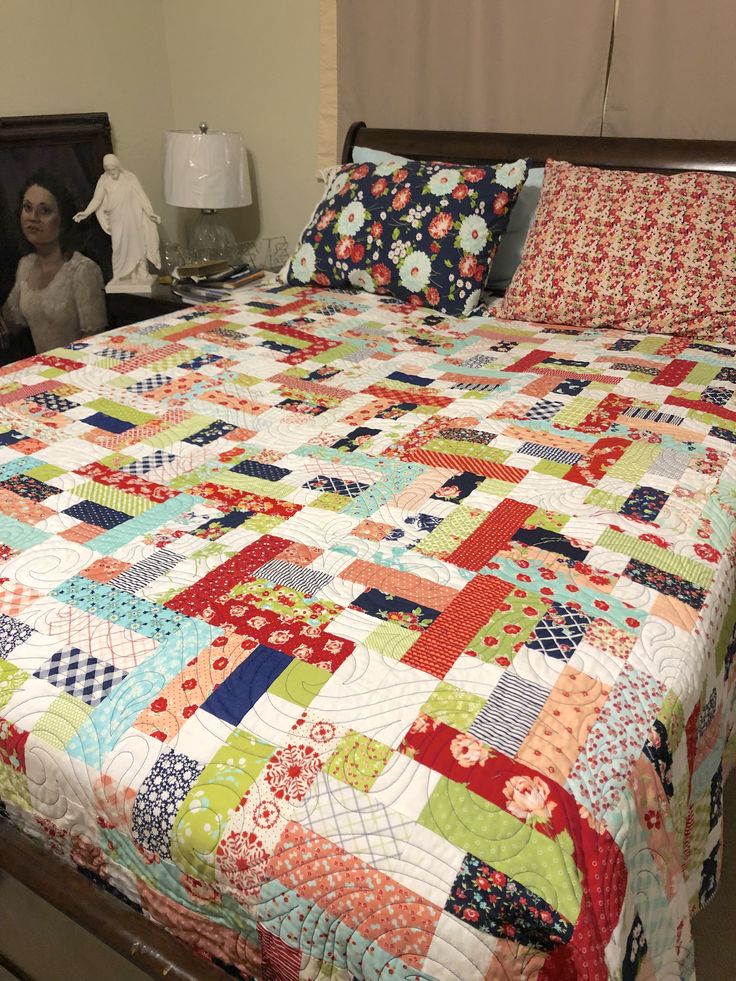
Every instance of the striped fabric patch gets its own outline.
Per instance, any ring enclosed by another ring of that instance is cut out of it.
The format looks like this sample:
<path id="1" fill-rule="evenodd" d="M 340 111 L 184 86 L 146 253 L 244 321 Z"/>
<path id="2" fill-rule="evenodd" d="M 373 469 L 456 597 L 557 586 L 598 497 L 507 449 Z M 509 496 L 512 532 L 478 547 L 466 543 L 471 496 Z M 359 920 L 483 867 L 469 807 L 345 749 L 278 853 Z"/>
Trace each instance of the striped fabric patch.
<path id="1" fill-rule="evenodd" d="M 563 464 L 573 465 L 581 459 L 581 454 L 554 448 L 555 447 L 542 445 L 531 442 L 525 442 L 518 450 L 520 453 Z"/>
<path id="2" fill-rule="evenodd" d="M 297 592 L 307 595 L 313 595 L 332 581 L 333 577 L 326 573 L 300 566 L 296 564 L 281 560 L 272 560 L 259 567 L 253 574 L 255 578 L 267 580 L 292 589 Z"/>
<path id="3" fill-rule="evenodd" d="M 523 679 L 508 669 L 504 674 L 485 705 L 469 729 L 469 734 L 486 742 L 508 755 L 512 757 L 516 754 L 531 728 L 550 694 L 550 689 L 526 679 Z"/>
<path id="4" fill-rule="evenodd" d="M 155 553 L 134 565 L 109 582 L 108 585 L 127 592 L 133 593 L 148 585 L 160 576 L 171 570 L 176 565 L 183 560 L 182 556 L 165 549 L 158 549 Z"/>

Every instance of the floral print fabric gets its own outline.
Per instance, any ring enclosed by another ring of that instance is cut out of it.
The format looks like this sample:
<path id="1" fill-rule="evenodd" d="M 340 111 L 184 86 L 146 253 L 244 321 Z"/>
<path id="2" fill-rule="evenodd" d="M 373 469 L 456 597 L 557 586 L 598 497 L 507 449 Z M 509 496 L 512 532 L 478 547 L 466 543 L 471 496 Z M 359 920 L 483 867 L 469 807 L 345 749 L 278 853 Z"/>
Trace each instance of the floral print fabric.
<path id="1" fill-rule="evenodd" d="M 646 333 L 689 334 L 732 339 L 736 331 L 736 180 L 730 177 L 694 172 L 669 176 L 575 166 L 565 162 L 548 161 L 536 220 L 528 237 L 519 267 L 496 314 L 504 318 L 589 327 L 614 327 Z"/>
<path id="2" fill-rule="evenodd" d="M 358 288 L 373 293 L 388 293 L 415 306 L 427 306 L 446 314 L 465 316 L 477 308 L 490 266 L 528 172 L 527 160 L 494 166 L 464 166 L 423 161 L 387 162 L 379 164 L 347 164 L 333 171 L 322 201 L 317 207 L 288 266 L 286 277 L 289 283 Z"/>

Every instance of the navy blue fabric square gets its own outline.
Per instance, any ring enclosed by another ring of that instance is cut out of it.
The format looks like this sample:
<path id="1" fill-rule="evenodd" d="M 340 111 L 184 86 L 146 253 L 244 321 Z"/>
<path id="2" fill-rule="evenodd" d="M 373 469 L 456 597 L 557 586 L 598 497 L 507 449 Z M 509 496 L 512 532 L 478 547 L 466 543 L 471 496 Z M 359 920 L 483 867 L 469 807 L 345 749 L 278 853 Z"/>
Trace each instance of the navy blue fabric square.
<path id="1" fill-rule="evenodd" d="M 209 540 L 214 540 L 243 524 L 246 520 L 252 516 L 254 512 L 233 510 L 219 517 L 210 519 L 192 533 L 198 537 L 205 538 Z"/>
<path id="2" fill-rule="evenodd" d="M 284 468 L 269 464 L 265 464 L 252 460 L 245 460 L 230 468 L 233 472 L 270 481 L 277 481 L 289 475 L 291 471 Z"/>
<path id="3" fill-rule="evenodd" d="M 193 370 L 195 371 L 208 364 L 221 360 L 222 356 L 214 354 L 204 354 L 197 356 L 189 362 L 182 363 L 179 367 L 185 370 Z"/>
<path id="4" fill-rule="evenodd" d="M 91 707 L 95 707 L 110 694 L 115 686 L 125 679 L 126 673 L 110 664 L 101 661 L 77 648 L 69 648 L 57 652 L 34 673 L 35 677 L 45 680 L 74 697 L 79 698 Z"/>
<path id="5" fill-rule="evenodd" d="M 101 412 L 97 412 L 83 420 L 86 424 L 116 434 L 121 434 L 135 427 L 133 423 L 121 420 Z"/>
<path id="6" fill-rule="evenodd" d="M 236 427 L 233 425 L 220 420 L 215 420 L 213 423 L 199 431 L 183 439 L 183 441 L 194 445 L 203 446 L 215 441 L 233 431 Z"/>
<path id="7" fill-rule="evenodd" d="M 575 396 L 581 393 L 590 383 L 590 381 L 583 379 L 569 378 L 564 380 L 552 390 L 554 394 L 570 396 Z"/>
<path id="8" fill-rule="evenodd" d="M 202 704 L 202 708 L 231 725 L 238 725 L 245 715 L 293 660 L 291 656 L 263 645 L 259 645 Z"/>
<path id="9" fill-rule="evenodd" d="M 26 438 L 24 435 L 13 429 L 12 429 L 4 433 L 0 433 L 0 446 L 10 446 Z"/>
<path id="10" fill-rule="evenodd" d="M 668 493 L 658 488 L 642 486 L 634 489 L 620 509 L 620 513 L 632 518 L 645 522 L 654 522 L 668 499 Z"/>
<path id="11" fill-rule="evenodd" d="M 526 645 L 531 650 L 535 650 L 555 659 L 568 661 L 571 657 L 584 635 L 592 619 L 579 611 L 555 602 L 552 603 L 544 617 L 538 624 Z"/>
<path id="12" fill-rule="evenodd" d="M 352 286 L 373 293 L 389 294 L 416 307 L 431 307 L 438 313 L 467 317 L 478 306 L 490 266 L 528 172 L 527 159 L 494 166 L 467 166 L 412 160 L 400 163 L 348 164 L 334 170 L 324 194 L 287 267 L 287 281 L 292 284 L 316 283 L 339 288 Z"/>
<path id="13" fill-rule="evenodd" d="M 736 432 L 720 427 L 713 426 L 709 431 L 708 435 L 734 443 L 736 443 Z"/>
<path id="14" fill-rule="evenodd" d="M 363 443 L 372 437 L 379 434 L 380 430 L 364 427 L 358 427 L 331 445 L 333 449 L 343 449 L 347 451 L 351 451 L 355 450 Z"/>
<path id="15" fill-rule="evenodd" d="M 470 494 L 482 483 L 485 478 L 481 475 L 477 475 L 470 472 L 461 472 L 448 479 L 444 485 L 436 490 L 432 495 L 432 499 L 447 501 L 460 502 Z"/>
<path id="16" fill-rule="evenodd" d="M 97 503 L 85 500 L 69 507 L 63 512 L 75 518 L 92 525 L 108 530 L 126 521 L 130 520 L 131 516 L 124 513 Z"/>
<path id="17" fill-rule="evenodd" d="M 204 765 L 182 753 L 166 751 L 161 753 L 136 794 L 132 812 L 132 837 L 139 845 L 165 859 L 172 857 L 170 846 L 175 819 L 181 805 L 204 769 Z"/>
<path id="18" fill-rule="evenodd" d="M 397 623 L 414 630 L 423 630 L 430 626 L 439 615 L 439 611 L 414 602 L 399 596 L 387 594 L 376 588 L 371 588 L 360 595 L 352 602 L 351 607 L 388 622 Z"/>
<path id="19" fill-rule="evenodd" d="M 423 387 L 431 384 L 433 379 L 419 376 L 399 371 L 396 371 L 388 374 L 387 379 L 397 381 L 406 384 L 421 386 Z"/>
<path id="20" fill-rule="evenodd" d="M 5 614 L 0 613 L 0 659 L 4 659 L 17 647 L 26 642 L 33 632 L 31 627 Z"/>
<path id="21" fill-rule="evenodd" d="M 303 485 L 307 489 L 334 493 L 353 498 L 358 496 L 369 488 L 369 484 L 353 481 L 345 481 L 340 478 L 321 475 L 316 476 Z"/>

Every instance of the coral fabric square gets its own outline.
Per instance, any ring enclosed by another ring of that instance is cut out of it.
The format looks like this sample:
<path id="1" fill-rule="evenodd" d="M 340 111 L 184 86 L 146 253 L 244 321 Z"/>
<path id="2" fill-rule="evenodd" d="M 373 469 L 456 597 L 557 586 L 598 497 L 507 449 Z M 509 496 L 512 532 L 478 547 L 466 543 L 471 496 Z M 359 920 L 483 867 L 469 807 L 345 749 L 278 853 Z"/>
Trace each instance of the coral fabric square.
<path id="1" fill-rule="evenodd" d="M 528 236 L 521 262 L 502 302 L 494 312 L 502 318 L 587 327 L 612 327 L 640 332 L 709 334 L 727 338 L 733 333 L 736 314 L 736 180 L 725 176 L 696 172 L 668 175 L 599 169 L 548 160 L 537 218 Z"/>

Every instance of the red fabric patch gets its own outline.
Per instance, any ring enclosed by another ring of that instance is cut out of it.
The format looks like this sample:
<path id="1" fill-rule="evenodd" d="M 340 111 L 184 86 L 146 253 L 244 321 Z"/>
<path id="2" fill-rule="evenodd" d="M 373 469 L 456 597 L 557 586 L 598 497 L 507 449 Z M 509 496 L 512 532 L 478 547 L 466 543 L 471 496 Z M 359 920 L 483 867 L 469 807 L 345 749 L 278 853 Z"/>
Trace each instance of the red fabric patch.
<path id="1" fill-rule="evenodd" d="M 403 658 L 402 663 L 410 665 L 441 679 L 445 676 L 467 644 L 487 622 L 514 587 L 493 576 L 481 574 L 466 585 L 449 606 L 420 637 Z"/>
<path id="2" fill-rule="evenodd" d="M 418 405 L 427 405 L 443 407 L 453 404 L 454 398 L 441 395 L 424 390 L 419 387 L 396 390 L 380 385 L 374 385 L 365 389 L 363 394 L 387 400 L 389 404 L 395 404 L 410 403 Z"/>
<path id="3" fill-rule="evenodd" d="M 91 477 L 95 482 L 105 486 L 114 486 L 122 491 L 143 497 L 155 503 L 161 503 L 178 496 L 179 492 L 136 476 L 111 469 L 97 462 L 93 462 L 75 471 L 78 475 Z"/>
<path id="4" fill-rule="evenodd" d="M 572 467 L 564 476 L 565 480 L 589 486 L 595 486 L 605 474 L 607 470 L 617 462 L 631 443 L 626 439 L 618 437 L 610 437 L 596 441 L 587 456 Z"/>
<path id="5" fill-rule="evenodd" d="M 538 350 L 534 350 L 513 364 L 503 369 L 504 372 L 524 373 L 530 370 L 543 361 L 551 356 L 550 351 Z"/>
<path id="6" fill-rule="evenodd" d="M 696 362 L 689 360 L 673 360 L 658 373 L 652 380 L 652 384 L 660 385 L 668 387 L 674 387 L 680 384 L 689 374 L 692 369 L 696 366 Z"/>
<path id="7" fill-rule="evenodd" d="M 517 483 L 527 476 L 527 471 L 523 469 L 488 460 L 478 458 L 423 449 L 419 448 L 410 451 L 403 456 L 405 460 L 424 464 L 431 467 L 443 469 L 443 468 L 474 473 L 487 477 L 513 483 Z"/>
<path id="8" fill-rule="evenodd" d="M 718 417 L 731 422 L 736 421 L 736 412 L 718 404 L 701 400 L 692 400 L 675 396 L 669 396 L 666 400 L 666 404 L 693 409 Z"/>
<path id="9" fill-rule="evenodd" d="M 609 394 L 578 424 L 574 427 L 577 432 L 592 434 L 602 433 L 608 430 L 622 412 L 633 405 L 634 399 L 614 394 Z"/>
<path id="10" fill-rule="evenodd" d="M 508 499 L 501 502 L 471 534 L 447 559 L 455 565 L 473 571 L 479 571 L 486 565 L 487 561 L 509 542 L 511 537 L 531 515 L 537 510 L 535 506 Z"/>
<path id="11" fill-rule="evenodd" d="M 25 746 L 30 732 L 18 730 L 11 722 L 5 722 L 3 728 L 0 732 L 0 762 L 24 773 L 26 769 L 25 762 Z"/>
<path id="12" fill-rule="evenodd" d="M 297 504 L 265 497 L 246 491 L 210 483 L 205 483 L 192 488 L 189 493 L 207 498 L 224 510 L 240 510 L 273 515 L 279 517 L 288 518 L 299 512 L 302 506 Z"/>
<path id="13" fill-rule="evenodd" d="M 271 535 L 265 535 L 244 548 L 238 553 L 198 581 L 167 602 L 166 607 L 189 616 L 197 616 L 220 596 L 227 596 L 235 585 L 241 584 L 249 579 L 254 571 L 268 561 L 275 558 L 293 543 Z"/>

